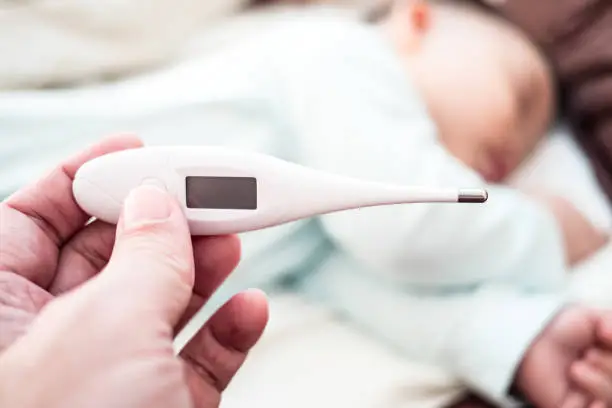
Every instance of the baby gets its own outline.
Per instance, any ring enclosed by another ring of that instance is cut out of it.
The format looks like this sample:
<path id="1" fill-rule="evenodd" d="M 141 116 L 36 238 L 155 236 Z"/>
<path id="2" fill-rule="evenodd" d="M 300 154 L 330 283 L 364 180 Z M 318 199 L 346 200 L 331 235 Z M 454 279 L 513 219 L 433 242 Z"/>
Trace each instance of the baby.
<path id="1" fill-rule="evenodd" d="M 267 286 L 291 276 L 298 290 L 341 311 L 378 336 L 387 339 L 412 358 L 419 357 L 449 369 L 488 400 L 500 403 L 523 397 L 543 408 L 612 406 L 612 317 L 564 302 L 564 287 L 569 267 L 593 253 L 607 239 L 564 200 L 525 194 L 499 184 L 520 164 L 543 135 L 552 116 L 554 95 L 546 64 L 530 43 L 508 26 L 473 8 L 405 0 L 380 9 L 374 24 L 333 15 L 300 18 L 257 32 L 237 46 L 205 61 L 192 61 L 142 76 L 90 88 L 0 93 L 0 146 L 7 159 L 0 161 L 0 192 L 7 192 L 34 176 L 30 169 L 41 169 L 100 134 L 123 128 L 139 132 L 148 143 L 219 144 L 260 151 L 316 168 L 365 179 L 410 185 L 489 188 L 490 200 L 484 205 L 416 205 L 366 209 L 326 216 L 244 236 L 244 259 L 234 278 L 240 286 Z M 27 156 L 27 167 L 10 158 Z"/>
<path id="2" fill-rule="evenodd" d="M 432 359 L 454 370 L 488 398 L 502 404 L 504 390 L 544 408 L 612 406 L 612 315 L 563 304 L 563 279 L 569 268 L 592 254 L 608 240 L 569 203 L 558 197 L 541 197 L 536 191 L 526 195 L 495 185 L 503 182 L 523 161 L 545 133 L 554 112 L 554 91 L 550 71 L 539 52 L 517 31 L 493 17 L 471 7 L 401 0 L 378 8 L 371 18 L 379 25 L 381 35 L 401 58 L 402 66 L 426 107 L 426 113 L 414 108 L 415 95 L 403 87 L 389 61 L 372 52 L 370 65 L 357 57 L 358 51 L 338 51 L 363 77 L 353 77 L 353 86 L 365 90 L 360 101 L 343 101 L 344 109 L 356 115 L 327 136 L 341 141 L 343 133 L 355 158 L 338 158 L 342 148 L 330 141 L 314 155 L 309 164 L 358 177 L 425 185 L 489 185 L 491 200 L 484 207 L 424 207 L 372 209 L 323 217 L 322 224 L 340 248 L 374 270 L 387 270 L 390 276 L 369 281 L 360 275 L 323 269 L 305 287 L 358 322 L 407 350 L 416 332 L 396 328 L 407 321 L 420 319 L 415 313 L 424 313 L 429 321 L 419 326 L 422 334 L 435 344 L 439 335 L 456 346 L 441 345 Z M 447 309 L 439 314 L 446 322 L 437 321 L 426 302 L 438 296 Z M 453 330 L 422 328 L 428 326 L 456 325 Z M 328 92 L 346 92 L 346 88 L 328 87 Z M 413 296 L 414 300 L 400 302 L 392 298 Z M 428 114 L 436 125 L 429 129 Z M 371 44 L 363 37 L 363 49 Z M 461 296 L 471 292 L 471 301 Z M 404 286 L 405 292 L 390 289 Z M 356 295 L 361 285 L 363 297 Z"/>

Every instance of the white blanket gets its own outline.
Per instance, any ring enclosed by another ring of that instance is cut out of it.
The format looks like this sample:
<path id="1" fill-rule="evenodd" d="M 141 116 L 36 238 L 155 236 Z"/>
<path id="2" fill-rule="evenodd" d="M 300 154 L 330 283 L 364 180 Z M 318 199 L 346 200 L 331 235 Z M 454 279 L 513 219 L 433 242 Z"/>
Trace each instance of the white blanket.
<path id="1" fill-rule="evenodd" d="M 12 1 L 0 0 L 0 88 L 19 88 L 94 81 L 125 74 L 173 61 L 182 51 L 186 42 L 200 31 L 220 19 L 237 11 L 246 4 L 247 0 L 110 0 L 100 2 L 84 0 L 56 0 Z"/>
<path id="2" fill-rule="evenodd" d="M 208 51 L 210 47 L 219 47 L 229 40 L 239 40 L 248 37 L 248 31 L 283 17 L 283 13 L 267 8 L 261 12 L 250 12 L 227 27 L 226 20 L 248 7 L 250 0 L 111 0 L 100 2 L 85 0 L 16 0 L 0 0 L 0 89 L 33 88 L 94 82 L 147 70 L 175 62 L 181 58 Z M 372 0 L 328 0 L 324 2 L 351 9 L 369 4 Z M 294 6 L 279 7 L 278 9 L 302 12 L 303 8 Z"/>
<path id="3" fill-rule="evenodd" d="M 288 295 L 272 299 L 271 324 L 242 371 L 229 388 L 222 406 L 226 408 L 241 408 L 248 406 L 275 408 L 349 407 L 360 408 L 440 408 L 458 399 L 465 391 L 458 381 L 451 376 L 437 369 L 410 362 L 316 307 L 303 302 L 297 297 Z M 599 188 L 586 160 L 564 127 L 559 127 L 512 180 L 513 184 L 557 193 L 568 197 L 591 219 L 601 228 L 608 229 L 612 223 L 612 210 Z M 572 292 L 576 299 L 601 307 L 612 307 L 612 243 L 575 270 L 572 277 Z"/>

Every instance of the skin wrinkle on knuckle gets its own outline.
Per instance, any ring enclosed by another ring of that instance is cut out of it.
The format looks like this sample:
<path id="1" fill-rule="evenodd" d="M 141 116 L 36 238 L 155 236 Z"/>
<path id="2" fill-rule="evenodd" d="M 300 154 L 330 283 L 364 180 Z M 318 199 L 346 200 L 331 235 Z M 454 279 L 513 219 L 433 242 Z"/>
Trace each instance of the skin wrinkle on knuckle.
<path id="1" fill-rule="evenodd" d="M 0 248 L 0 269 L 15 271 L 19 273 L 23 272 L 19 266 L 28 265 L 32 265 L 32 260 L 36 260 L 39 268 L 52 268 L 57 260 L 58 252 L 58 248 L 54 245 L 47 245 L 46 235 L 38 234 L 22 234 L 16 227 L 9 226 L 8 230 L 4 231 L 0 231 L 0 241 L 2 245 Z M 17 235 L 22 239 L 18 240 L 5 237 L 12 237 Z"/>
<path id="2" fill-rule="evenodd" d="M 90 242 L 85 240 L 77 241 L 71 244 L 69 244 L 76 254 L 88 262 L 92 268 L 100 270 L 105 266 L 108 260 L 109 254 L 101 250 L 100 248 L 112 248 L 112 243 L 107 241 L 107 239 L 103 236 L 97 236 L 93 235 L 97 242 Z"/>
<path id="3" fill-rule="evenodd" d="M 35 313 L 36 309 L 33 304 L 24 299 L 20 289 L 16 289 L 11 285 L 7 282 L 0 282 L 0 308 L 4 307 L 7 308 L 17 309 L 33 313 Z"/>
<path id="4" fill-rule="evenodd" d="M 182 356 L 186 361 L 192 365 L 194 370 L 204 379 L 220 391 L 223 391 L 227 386 L 233 374 L 237 372 L 244 360 L 246 354 L 220 342 L 211 327 L 207 327 L 198 335 L 186 349 Z"/>
<path id="5" fill-rule="evenodd" d="M 192 356 L 192 355 L 188 353 L 182 356 L 182 358 L 201 379 L 212 386 L 217 390 L 222 391 L 223 387 L 223 383 L 219 377 L 215 374 L 214 370 L 210 369 L 209 365 L 203 363 L 197 359 Z"/>
<path id="6" fill-rule="evenodd" d="M 62 232 L 51 223 L 47 222 L 43 216 L 37 212 L 35 208 L 31 208 L 28 215 L 31 220 L 36 224 L 45 235 L 48 239 L 56 245 L 59 245 L 62 239 Z M 58 206 L 49 197 L 45 192 L 39 199 L 45 201 L 47 208 L 57 208 Z M 14 207 L 9 202 L 8 206 L 14 210 L 21 213 L 18 207 Z M 55 211 L 61 211 L 60 209 Z"/>
<path id="7" fill-rule="evenodd" d="M 0 270 L 0 305 L 16 307 L 28 312 L 35 313 L 39 311 L 51 299 L 51 295 L 42 290 L 38 291 L 33 284 L 21 276 L 8 271 L 4 271 Z"/>
<path id="8" fill-rule="evenodd" d="M 169 224 L 168 220 L 154 220 L 150 221 L 144 221 L 134 225 L 126 226 L 124 222 L 123 229 L 121 233 L 122 236 L 127 237 L 142 235 L 157 235 L 172 234 L 173 230 Z"/>
<path id="9" fill-rule="evenodd" d="M 0 268 L 9 270 L 14 269 L 11 264 L 19 264 L 22 262 L 19 262 L 20 255 L 23 251 L 23 247 L 24 243 L 27 247 L 31 247 L 37 244 L 31 240 L 27 240 L 30 242 L 23 242 L 19 243 L 15 240 L 11 239 L 4 239 L 4 233 L 0 237 L 0 241 L 4 241 L 0 250 Z M 31 256 L 36 255 L 30 251 L 29 251 Z"/>

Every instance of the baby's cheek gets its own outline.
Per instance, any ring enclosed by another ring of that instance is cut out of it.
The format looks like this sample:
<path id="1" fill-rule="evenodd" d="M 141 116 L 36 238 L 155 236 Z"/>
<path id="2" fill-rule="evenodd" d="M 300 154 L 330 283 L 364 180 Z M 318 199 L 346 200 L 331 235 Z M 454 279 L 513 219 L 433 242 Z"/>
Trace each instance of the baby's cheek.
<path id="1" fill-rule="evenodd" d="M 489 125 L 489 132 L 488 139 L 486 143 L 489 147 L 493 160 L 497 162 L 503 169 L 506 173 L 514 171 L 532 149 L 531 146 L 532 133 L 526 130 L 522 123 L 515 105 L 509 103 L 504 106 L 499 107 L 496 115 L 492 116 Z"/>
<path id="2" fill-rule="evenodd" d="M 465 137 L 465 135 L 457 135 L 457 137 L 447 142 L 442 141 L 444 146 L 449 153 L 467 167 L 481 174 L 482 176 L 483 166 L 482 154 L 480 153 L 482 150 L 474 138 L 469 137 Z"/>
<path id="3" fill-rule="evenodd" d="M 520 137 L 516 137 L 518 121 L 516 117 L 515 107 L 508 94 L 503 88 L 498 87 L 497 92 L 490 93 L 489 97 L 475 96 L 466 100 L 459 114 L 452 115 L 453 120 L 446 123 L 441 138 L 448 151 L 467 166 L 478 172 L 481 176 L 489 181 L 498 181 L 499 173 L 505 173 L 507 167 L 516 161 L 517 152 L 521 146 Z"/>

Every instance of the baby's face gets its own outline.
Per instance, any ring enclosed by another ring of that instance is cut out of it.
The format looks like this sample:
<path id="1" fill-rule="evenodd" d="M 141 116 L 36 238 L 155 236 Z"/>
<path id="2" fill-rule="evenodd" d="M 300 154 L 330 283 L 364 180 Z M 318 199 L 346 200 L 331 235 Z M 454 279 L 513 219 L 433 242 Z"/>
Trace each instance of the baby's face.
<path id="1" fill-rule="evenodd" d="M 408 70 L 426 101 L 429 110 L 438 127 L 441 141 L 453 155 L 477 171 L 490 182 L 501 182 L 523 162 L 546 132 L 552 118 L 554 94 L 551 75 L 544 59 L 530 42 L 512 27 L 479 11 L 453 6 L 435 6 L 430 9 L 429 26 L 424 30 L 391 30 L 396 40 L 410 45 L 403 48 Z M 399 24 L 401 20 L 392 18 L 387 24 Z M 406 36 L 420 36 L 417 41 L 407 40 Z"/>

